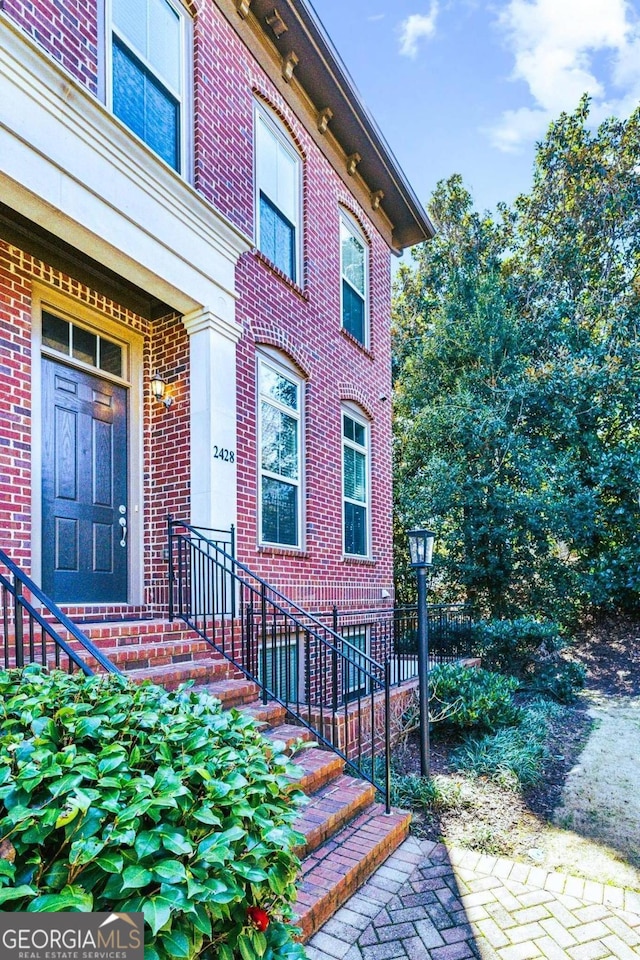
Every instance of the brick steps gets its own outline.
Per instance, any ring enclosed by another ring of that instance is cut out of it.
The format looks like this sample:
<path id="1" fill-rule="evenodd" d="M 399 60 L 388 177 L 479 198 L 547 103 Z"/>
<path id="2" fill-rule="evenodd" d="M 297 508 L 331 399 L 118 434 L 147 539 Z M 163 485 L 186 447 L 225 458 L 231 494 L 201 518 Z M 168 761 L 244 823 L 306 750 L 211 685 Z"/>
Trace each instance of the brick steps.
<path id="1" fill-rule="evenodd" d="M 295 752 L 294 760 L 300 774 L 290 782 L 310 798 L 293 826 L 305 839 L 296 852 L 303 859 L 296 910 L 303 940 L 307 940 L 366 880 L 407 835 L 410 816 L 396 811 L 386 817 L 383 807 L 375 802 L 375 789 L 368 783 L 345 774 L 343 760 L 333 752 L 311 745 L 314 739 L 312 732 L 288 719 L 286 709 L 277 703 L 262 704 L 259 700 L 259 688 L 220 654 L 184 624 L 146 620 L 133 622 L 84 624 L 81 629 L 101 651 L 134 682 L 149 680 L 173 690 L 186 681 L 194 681 L 196 691 L 206 692 L 220 700 L 224 709 L 240 709 L 264 728 L 264 736 L 273 741 L 283 742 L 288 750 L 301 740 L 311 744 Z M 72 648 L 81 648 L 75 640 L 69 640 Z"/>
<path id="2" fill-rule="evenodd" d="M 306 794 L 310 795 L 330 781 L 342 774 L 344 767 L 344 761 L 338 756 L 331 752 L 314 747 L 310 747 L 302 750 L 295 755 L 294 762 L 301 771 L 301 776 L 295 779 L 294 784 Z"/>
<path id="3" fill-rule="evenodd" d="M 291 724 L 281 724 L 265 731 L 264 736 L 273 741 L 277 741 L 284 742 L 288 750 L 295 744 L 301 741 L 309 742 L 314 740 L 313 734 L 307 728 Z"/>
<path id="4" fill-rule="evenodd" d="M 411 814 L 395 811 L 387 816 L 381 804 L 373 804 L 303 861 L 295 910 L 298 924 L 302 930 L 302 940 L 306 941 L 366 880 L 387 858 L 407 836 Z"/>
<path id="5" fill-rule="evenodd" d="M 294 829 L 305 836 L 305 842 L 296 851 L 297 855 L 302 858 L 318 848 L 344 826 L 373 803 L 375 799 L 375 788 L 367 782 L 346 775 L 342 775 L 331 781 L 311 795 L 308 803 L 294 825 Z"/>
<path id="6" fill-rule="evenodd" d="M 100 651 L 122 670 L 127 670 L 165 665 L 173 663 L 211 659 L 218 659 L 215 650 L 205 642 L 183 641 L 173 642 L 164 638 L 157 642 L 151 640 L 145 643 L 129 644 L 113 647 L 103 647 Z"/>
<path id="7" fill-rule="evenodd" d="M 214 681 L 227 680 L 232 679 L 234 669 L 232 664 L 220 657 L 201 660 L 180 662 L 171 664 L 134 669 L 127 671 L 131 679 L 135 682 L 142 682 L 146 680 L 162 685 L 168 690 L 175 690 L 181 684 L 189 680 L 193 680 L 200 685 L 207 685 Z"/>

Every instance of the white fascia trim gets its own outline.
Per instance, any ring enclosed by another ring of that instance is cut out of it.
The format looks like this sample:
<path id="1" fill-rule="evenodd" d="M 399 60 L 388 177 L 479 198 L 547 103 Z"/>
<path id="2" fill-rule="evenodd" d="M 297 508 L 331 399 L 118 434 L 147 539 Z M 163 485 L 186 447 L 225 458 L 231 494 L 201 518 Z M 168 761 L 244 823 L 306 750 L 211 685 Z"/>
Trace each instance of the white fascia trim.
<path id="1" fill-rule="evenodd" d="M 115 268 L 139 284 L 140 270 L 158 278 L 163 298 L 182 313 L 213 302 L 222 293 L 235 298 L 235 267 L 239 255 L 252 248 L 252 241 L 212 207 L 195 189 L 152 152 L 96 99 L 0 12 L 0 179 L 16 185 L 17 204 L 30 206 L 20 195 L 20 187 L 58 215 L 44 225 L 64 236 L 66 218 L 81 228 L 70 242 L 81 240 L 83 230 L 88 233 L 82 248 L 93 256 L 112 248 Z M 131 260 L 131 271 L 122 270 L 123 254 Z M 12 205 L 11 189 L 6 201 Z"/>

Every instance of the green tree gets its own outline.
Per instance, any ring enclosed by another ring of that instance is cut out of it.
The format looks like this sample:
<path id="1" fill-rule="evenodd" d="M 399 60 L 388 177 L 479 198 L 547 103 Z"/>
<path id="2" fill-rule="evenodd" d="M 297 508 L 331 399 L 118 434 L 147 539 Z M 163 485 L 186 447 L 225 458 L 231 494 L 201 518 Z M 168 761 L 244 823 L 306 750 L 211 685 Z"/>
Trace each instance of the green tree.
<path id="1" fill-rule="evenodd" d="M 548 614 L 566 619 L 585 601 L 634 605 L 639 555 L 635 532 L 638 520 L 638 306 L 640 141 L 638 112 L 628 121 L 608 121 L 592 134 L 588 126 L 589 103 L 585 98 L 575 114 L 561 116 L 538 149 L 532 191 L 509 208 L 501 207 L 499 221 L 474 212 L 470 196 L 457 175 L 438 185 L 430 209 L 439 229 L 436 239 L 415 253 L 415 267 L 401 269 L 395 308 L 394 367 L 396 398 L 396 521 L 400 598 L 407 599 L 411 581 L 403 575 L 403 532 L 411 522 L 429 520 L 439 534 L 438 572 L 433 581 L 442 598 L 466 598 L 490 615 Z"/>

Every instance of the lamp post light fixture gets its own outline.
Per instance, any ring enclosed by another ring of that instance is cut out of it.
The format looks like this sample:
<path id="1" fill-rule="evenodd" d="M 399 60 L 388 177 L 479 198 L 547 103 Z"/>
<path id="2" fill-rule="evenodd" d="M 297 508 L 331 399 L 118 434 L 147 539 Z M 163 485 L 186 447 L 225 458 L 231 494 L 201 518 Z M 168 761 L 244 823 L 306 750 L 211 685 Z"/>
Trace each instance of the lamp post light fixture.
<path id="1" fill-rule="evenodd" d="M 430 765 L 429 718 L 429 658 L 428 635 L 427 584 L 427 570 L 431 566 L 435 537 L 435 533 L 425 528 L 418 528 L 408 532 L 411 566 L 416 571 L 418 592 L 417 603 L 418 629 L 418 660 L 420 729 L 420 754 L 421 776 L 428 777 Z"/>
<path id="2" fill-rule="evenodd" d="M 170 408 L 173 402 L 173 396 L 166 396 L 166 391 L 167 383 L 157 370 L 151 378 L 150 383 L 151 392 L 154 399 L 163 404 L 167 410 Z"/>

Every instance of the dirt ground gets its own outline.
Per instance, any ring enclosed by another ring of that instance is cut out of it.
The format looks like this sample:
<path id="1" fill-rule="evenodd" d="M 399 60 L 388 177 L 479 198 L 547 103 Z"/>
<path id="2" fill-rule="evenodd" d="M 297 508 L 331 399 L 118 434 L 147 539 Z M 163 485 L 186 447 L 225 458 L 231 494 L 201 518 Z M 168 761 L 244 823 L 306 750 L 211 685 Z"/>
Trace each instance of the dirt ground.
<path id="1" fill-rule="evenodd" d="M 485 777 L 472 779 L 455 774 L 448 766 L 449 742 L 434 738 L 432 753 L 432 771 L 459 785 L 460 800 L 449 809 L 413 818 L 417 835 L 461 845 L 489 854 L 510 856 L 550 870 L 557 869 L 592 879 L 640 889 L 640 624 L 627 621 L 604 620 L 588 624 L 577 640 L 571 655 L 587 667 L 586 688 L 575 705 L 568 707 L 554 723 L 548 745 L 550 757 L 539 785 L 522 793 L 502 788 Z"/>

